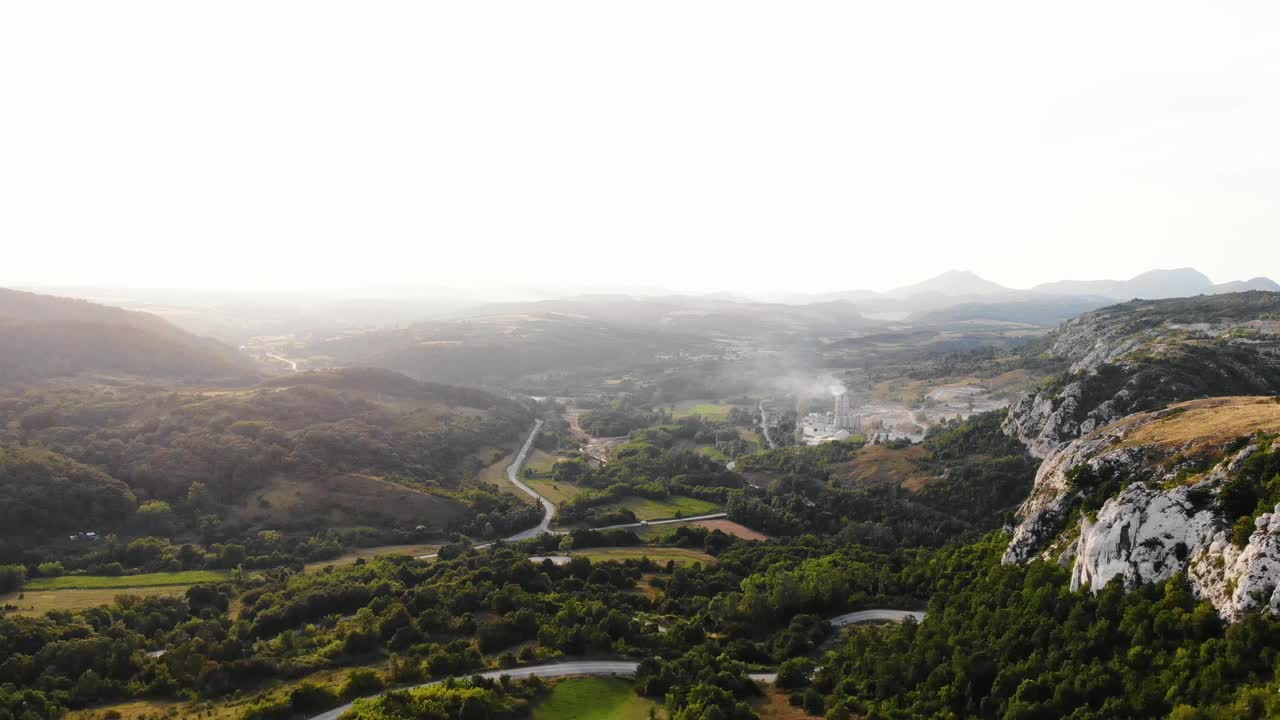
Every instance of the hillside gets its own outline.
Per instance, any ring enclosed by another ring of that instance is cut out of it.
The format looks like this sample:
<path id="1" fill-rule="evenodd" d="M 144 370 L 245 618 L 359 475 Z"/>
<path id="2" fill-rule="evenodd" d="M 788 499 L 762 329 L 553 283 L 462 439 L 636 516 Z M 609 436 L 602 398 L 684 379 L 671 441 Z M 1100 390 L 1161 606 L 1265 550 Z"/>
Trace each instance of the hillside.
<path id="1" fill-rule="evenodd" d="M 1127 589 L 1165 580 L 1184 570 L 1197 597 L 1209 601 L 1223 618 L 1233 621 L 1261 608 L 1280 610 L 1280 457 L 1280 399 L 1272 397 L 1233 397 L 1190 401 L 1162 410 L 1130 416 L 1085 435 L 1045 461 L 1037 474 L 1034 489 L 1019 511 L 1019 521 L 1003 557 L 1005 563 L 1022 563 L 1036 557 L 1072 566 L 1072 590 L 1084 587 L 1097 591 L 1117 577 Z"/>
<path id="2" fill-rule="evenodd" d="M 136 498 L 126 485 L 96 468 L 85 465 L 53 452 L 41 449 L 0 445 L 0 514 L 0 536 L 28 536 L 51 533 L 72 534 L 86 530 L 114 530 L 120 528 L 137 506 Z"/>
<path id="3" fill-rule="evenodd" d="M 0 385 L 87 373 L 181 379 L 210 379 L 248 376 L 253 370 L 231 347 L 187 333 L 152 315 L 76 300 L 0 288 Z"/>
<path id="4" fill-rule="evenodd" d="M 1051 455 L 1071 440 L 1129 414 L 1157 408 L 1168 403 L 1204 397 L 1280 393 L 1280 293 L 1250 292 L 1154 301 L 1135 301 L 1100 309 L 1061 324 L 1045 339 L 1042 356 L 1069 364 L 1069 371 L 1037 393 L 1026 397 L 1011 408 L 1005 430 L 1021 439 L 1039 458 Z"/>
<path id="5" fill-rule="evenodd" d="M 388 371 L 356 369 L 293 375 L 253 387 L 212 392 L 185 392 L 153 387 L 103 387 L 31 391 L 0 397 L 0 441 L 43 447 L 100 470 L 120 482 L 140 499 L 165 501 L 172 508 L 175 536 L 233 537 L 263 529 L 306 531 L 330 527 L 374 526 L 389 529 L 424 525 L 437 532 L 493 522 L 495 531 L 505 523 L 500 517 L 487 518 L 472 510 L 491 501 L 464 493 L 464 481 L 491 460 L 495 447 L 514 441 L 527 431 L 533 416 L 524 406 L 482 392 L 420 383 Z M 1 525 L 0 535 L 46 536 L 63 530 L 62 524 L 38 523 L 32 526 Z"/>

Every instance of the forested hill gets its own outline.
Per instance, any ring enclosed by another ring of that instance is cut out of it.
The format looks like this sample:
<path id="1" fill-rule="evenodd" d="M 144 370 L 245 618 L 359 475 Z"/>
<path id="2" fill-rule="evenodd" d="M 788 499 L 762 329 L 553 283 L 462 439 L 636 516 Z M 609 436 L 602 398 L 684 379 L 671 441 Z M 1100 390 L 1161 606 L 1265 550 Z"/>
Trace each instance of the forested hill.
<path id="1" fill-rule="evenodd" d="M 252 368 L 232 347 L 185 332 L 156 316 L 78 300 L 0 288 L 0 385 L 87 373 L 142 376 L 152 379 L 212 379 L 243 378 L 252 375 Z"/>
<path id="2" fill-rule="evenodd" d="M 463 483 L 528 431 L 533 415 L 528 407 L 479 391 L 422 384 L 388 371 L 354 369 L 293 375 L 255 387 L 198 392 L 139 386 L 23 390 L 0 396 L 0 448 L 7 446 L 37 467 L 25 474 L 33 483 L 0 486 L 0 502 L 26 502 L 34 489 L 68 508 L 105 507 L 92 498 L 123 486 L 143 507 L 162 502 L 164 519 L 155 527 L 133 515 L 133 502 L 125 512 L 88 513 L 79 529 L 205 539 L 233 538 L 263 529 L 305 532 L 334 527 L 427 528 L 434 532 L 492 525 L 491 532 L 523 527 L 525 507 L 478 496 Z M 64 522 L 48 522 L 43 512 L 14 517 L 0 528 L 0 539 L 47 538 L 65 531 Z M 508 507 L 520 511 L 512 518 L 485 515 Z M 68 474 L 58 468 L 64 463 L 95 470 Z M 51 451 L 34 457 L 35 447 Z"/>

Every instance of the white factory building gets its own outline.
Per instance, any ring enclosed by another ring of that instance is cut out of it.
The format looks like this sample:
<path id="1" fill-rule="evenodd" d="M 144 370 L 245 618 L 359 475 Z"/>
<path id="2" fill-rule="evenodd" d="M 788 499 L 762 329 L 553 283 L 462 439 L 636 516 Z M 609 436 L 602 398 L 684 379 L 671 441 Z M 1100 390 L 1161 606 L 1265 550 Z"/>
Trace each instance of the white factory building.
<path id="1" fill-rule="evenodd" d="M 814 445 L 829 441 L 847 439 L 851 434 L 862 431 L 863 421 L 862 416 L 851 414 L 848 393 L 840 393 L 834 397 L 832 412 L 823 413 L 810 413 L 801 419 L 801 429 L 805 444 Z"/>

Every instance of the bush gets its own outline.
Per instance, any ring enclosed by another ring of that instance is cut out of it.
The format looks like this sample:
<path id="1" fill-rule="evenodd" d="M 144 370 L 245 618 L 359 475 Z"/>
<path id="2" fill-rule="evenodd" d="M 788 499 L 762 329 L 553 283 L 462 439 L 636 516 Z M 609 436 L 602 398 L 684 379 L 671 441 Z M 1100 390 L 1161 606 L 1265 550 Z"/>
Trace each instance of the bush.
<path id="1" fill-rule="evenodd" d="M 374 694 L 382 690 L 386 686 L 380 675 L 371 668 L 358 668 L 349 672 L 339 694 L 347 700 Z"/>

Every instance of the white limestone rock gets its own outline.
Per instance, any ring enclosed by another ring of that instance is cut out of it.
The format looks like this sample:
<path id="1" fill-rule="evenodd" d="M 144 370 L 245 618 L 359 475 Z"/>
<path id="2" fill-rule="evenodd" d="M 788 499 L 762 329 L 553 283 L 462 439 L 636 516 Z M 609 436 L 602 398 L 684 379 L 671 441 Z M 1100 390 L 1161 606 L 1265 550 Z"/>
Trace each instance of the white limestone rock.
<path id="1" fill-rule="evenodd" d="M 1210 601 L 1223 619 L 1234 623 L 1248 614 L 1265 610 L 1272 613 L 1280 613 L 1280 524 L 1275 519 L 1280 516 L 1280 505 L 1274 514 L 1269 516 L 1267 523 L 1258 525 L 1243 549 L 1227 541 L 1225 532 L 1219 532 L 1208 546 L 1194 556 L 1188 570 L 1188 578 L 1197 597 Z"/>
<path id="2" fill-rule="evenodd" d="M 1095 521 L 1083 520 L 1076 546 L 1071 586 L 1073 590 L 1088 587 L 1099 590 L 1114 578 L 1120 577 L 1126 589 L 1132 589 L 1143 583 L 1163 581 L 1183 569 L 1193 553 L 1209 546 L 1219 525 L 1218 519 L 1209 502 L 1211 497 L 1205 492 L 1197 502 L 1191 488 L 1185 487 L 1163 490 L 1138 482 L 1130 485 L 1103 505 Z"/>

